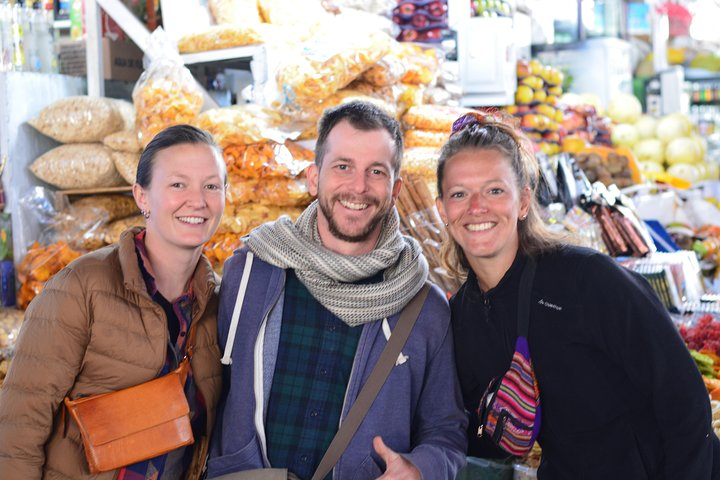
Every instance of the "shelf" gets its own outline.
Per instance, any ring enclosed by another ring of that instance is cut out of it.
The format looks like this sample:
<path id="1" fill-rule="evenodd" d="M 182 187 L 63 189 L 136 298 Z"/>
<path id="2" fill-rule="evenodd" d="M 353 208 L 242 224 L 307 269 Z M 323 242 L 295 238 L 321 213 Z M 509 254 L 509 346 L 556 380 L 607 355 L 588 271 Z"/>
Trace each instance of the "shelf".
<path id="1" fill-rule="evenodd" d="M 201 52 L 184 54 L 180 55 L 186 65 L 209 62 L 213 62 L 227 60 L 247 59 L 251 60 L 253 57 L 261 47 L 258 45 L 251 45 L 247 46 Z"/>

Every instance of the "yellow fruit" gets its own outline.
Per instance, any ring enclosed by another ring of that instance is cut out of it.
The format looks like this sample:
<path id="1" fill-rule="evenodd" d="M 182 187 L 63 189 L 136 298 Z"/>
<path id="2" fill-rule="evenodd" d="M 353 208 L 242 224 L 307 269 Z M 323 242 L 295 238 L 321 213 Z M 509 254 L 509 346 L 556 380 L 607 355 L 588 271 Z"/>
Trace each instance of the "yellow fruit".
<path id="1" fill-rule="evenodd" d="M 505 110 L 508 114 L 512 115 L 515 115 L 518 111 L 518 106 L 516 105 L 510 105 L 506 107 L 505 106 Z"/>
<path id="2" fill-rule="evenodd" d="M 537 76 L 533 75 L 526 77 L 521 80 L 521 84 L 529 86 L 534 90 L 542 89 L 544 84 L 542 79 Z"/>
<path id="3" fill-rule="evenodd" d="M 530 71 L 533 75 L 539 76 L 543 70 L 544 68 L 542 64 L 537 60 L 536 59 L 532 59 L 529 63 Z"/>
<path id="4" fill-rule="evenodd" d="M 586 141 L 579 136 L 575 135 L 568 135 L 563 139 L 562 146 L 562 151 L 570 153 L 577 153 L 581 151 L 587 147 Z"/>
<path id="5" fill-rule="evenodd" d="M 555 86 L 548 88 L 547 91 L 548 95 L 560 96 L 563 92 L 561 86 Z"/>
<path id="6" fill-rule="evenodd" d="M 554 120 L 556 111 L 553 107 L 547 104 L 541 104 L 536 107 L 536 111 L 541 114 L 544 115 L 549 118 Z"/>
<path id="7" fill-rule="evenodd" d="M 551 77 L 549 83 L 550 83 L 561 88 L 561 86 L 564 80 L 564 75 L 560 70 L 554 69 L 552 72 Z"/>
<path id="8" fill-rule="evenodd" d="M 545 102 L 550 105 L 554 106 L 558 103 L 558 99 L 556 96 L 552 95 L 547 95 L 545 99 Z"/>
<path id="9" fill-rule="evenodd" d="M 555 116 L 554 120 L 559 123 L 562 123 L 564 120 L 564 114 L 562 110 L 559 109 L 555 111 Z"/>
<path id="10" fill-rule="evenodd" d="M 533 99 L 534 93 L 533 89 L 526 85 L 519 85 L 515 95 L 515 104 L 526 104 L 530 103 Z"/>
<path id="11" fill-rule="evenodd" d="M 539 102 L 543 102 L 547 99 L 547 95 L 544 90 L 538 90 L 534 92 L 533 101 Z"/>

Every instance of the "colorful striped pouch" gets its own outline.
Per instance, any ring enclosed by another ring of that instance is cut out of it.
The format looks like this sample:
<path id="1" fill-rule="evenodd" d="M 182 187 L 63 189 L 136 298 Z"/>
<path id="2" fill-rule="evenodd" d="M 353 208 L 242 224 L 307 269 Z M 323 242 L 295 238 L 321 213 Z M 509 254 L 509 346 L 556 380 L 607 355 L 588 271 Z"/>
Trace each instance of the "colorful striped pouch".
<path id="1" fill-rule="evenodd" d="M 528 258 L 520 281 L 518 312 L 518 336 L 515 350 L 510 367 L 504 375 L 491 381 L 481 400 L 477 411 L 480 424 L 477 436 L 488 435 L 494 443 L 512 455 L 521 456 L 529 453 L 539 433 L 541 414 L 539 389 L 534 373 L 527 340 L 529 321 L 530 290 L 536 265 L 532 259 Z"/>

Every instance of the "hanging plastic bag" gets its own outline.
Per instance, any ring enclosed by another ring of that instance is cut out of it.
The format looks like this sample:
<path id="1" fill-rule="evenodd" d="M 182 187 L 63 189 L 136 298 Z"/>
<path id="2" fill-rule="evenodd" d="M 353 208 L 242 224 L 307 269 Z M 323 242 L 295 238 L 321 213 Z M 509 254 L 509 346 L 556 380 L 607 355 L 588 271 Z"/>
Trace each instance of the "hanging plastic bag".
<path id="1" fill-rule="evenodd" d="M 175 44 L 167 35 L 162 28 L 157 28 L 151 35 L 148 41 L 148 46 L 144 60 L 145 70 L 136 84 L 132 95 L 136 113 L 136 122 L 139 140 L 144 148 L 158 132 L 173 125 L 194 122 L 203 105 L 203 94 L 189 70 L 185 67 Z"/>

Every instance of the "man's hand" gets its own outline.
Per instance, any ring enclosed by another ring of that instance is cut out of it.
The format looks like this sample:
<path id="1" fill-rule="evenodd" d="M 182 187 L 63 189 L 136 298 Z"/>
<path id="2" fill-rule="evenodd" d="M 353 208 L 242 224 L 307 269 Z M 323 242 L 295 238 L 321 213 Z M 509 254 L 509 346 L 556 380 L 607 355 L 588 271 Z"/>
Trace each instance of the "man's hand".
<path id="1" fill-rule="evenodd" d="M 377 435 L 373 440 L 374 449 L 386 464 L 386 472 L 377 480 L 421 480 L 422 477 L 419 471 L 413 464 L 385 445 L 381 437 Z"/>

